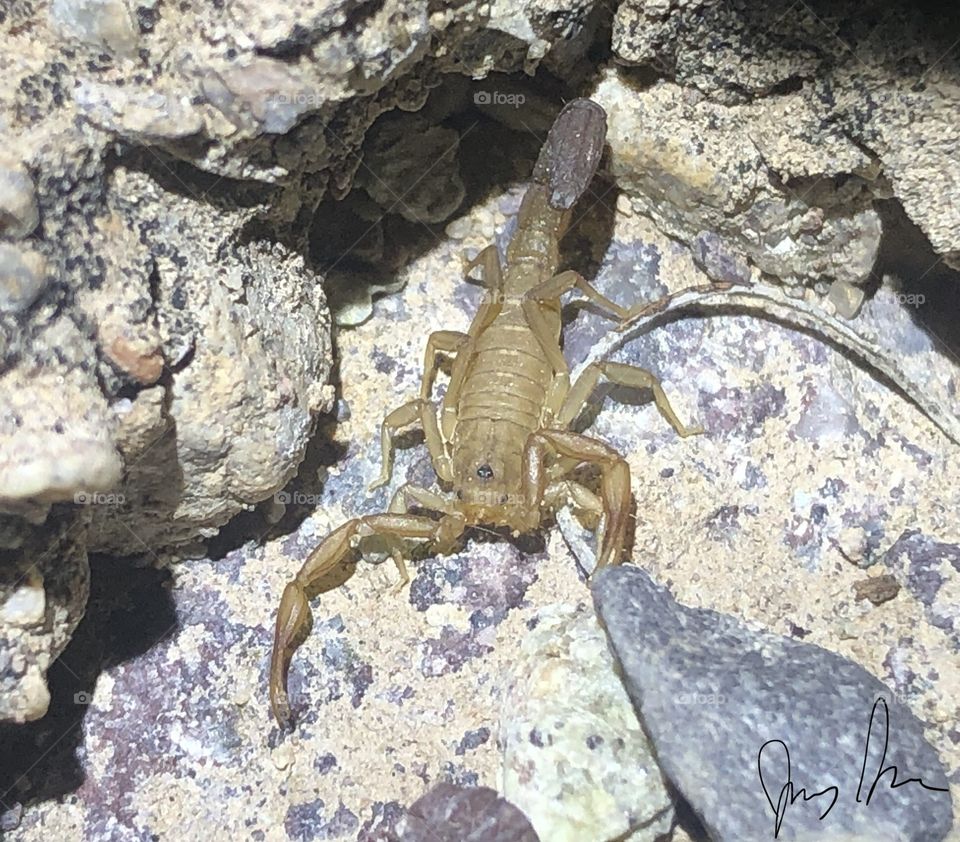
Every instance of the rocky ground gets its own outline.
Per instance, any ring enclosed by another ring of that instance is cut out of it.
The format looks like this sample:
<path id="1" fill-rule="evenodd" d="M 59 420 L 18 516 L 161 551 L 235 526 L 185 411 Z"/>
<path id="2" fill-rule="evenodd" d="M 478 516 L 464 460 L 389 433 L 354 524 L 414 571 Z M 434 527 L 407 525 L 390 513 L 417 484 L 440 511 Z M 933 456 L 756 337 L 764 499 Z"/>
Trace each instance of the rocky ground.
<path id="1" fill-rule="evenodd" d="M 923 10 L 774 5 L 761 15 L 740 4 L 639 2 L 555 12 L 533 4 L 521 11 L 319 4 L 287 11 L 244 4 L 172 16 L 164 6 L 111 2 L 17 6 L 0 20 L 8 45 L 0 100 L 9 137 L 0 180 L 0 680 L 2 831 L 17 839 L 376 838 L 436 781 L 505 788 L 511 729 L 531 714 L 505 702 L 536 619 L 591 603 L 574 555 L 556 527 L 512 544 L 479 532 L 455 555 L 419 561 L 407 591 L 392 594 L 393 566 L 360 563 L 315 602 L 316 623 L 290 674 L 299 729 L 284 736 L 270 720 L 264 687 L 273 616 L 283 585 L 315 543 L 347 517 L 384 509 L 390 490 L 364 491 L 379 470 L 378 426 L 384 414 L 417 391 L 427 330 L 466 327 L 482 292 L 462 279 L 462 254 L 509 236 L 525 177 L 562 95 L 593 95 L 609 112 L 611 154 L 566 244 L 565 259 L 624 304 L 710 280 L 779 282 L 851 321 L 907 378 L 892 384 L 811 333 L 738 312 L 675 320 L 626 345 L 617 357 L 655 370 L 683 418 L 704 425 L 704 435 L 682 439 L 637 395 L 610 395 L 589 429 L 628 456 L 637 508 L 633 558 L 684 605 L 710 608 L 849 657 L 885 682 L 921 721 L 957 792 L 960 758 L 957 613 L 958 448 L 908 398 L 918 390 L 957 417 L 957 56 L 954 32 Z M 598 315 L 571 309 L 564 350 L 573 365 L 610 329 Z M 423 447 L 401 451 L 395 481 L 432 479 Z M 673 838 L 703 833 L 689 816 Z M 624 766 L 624 789 L 642 772 Z"/>

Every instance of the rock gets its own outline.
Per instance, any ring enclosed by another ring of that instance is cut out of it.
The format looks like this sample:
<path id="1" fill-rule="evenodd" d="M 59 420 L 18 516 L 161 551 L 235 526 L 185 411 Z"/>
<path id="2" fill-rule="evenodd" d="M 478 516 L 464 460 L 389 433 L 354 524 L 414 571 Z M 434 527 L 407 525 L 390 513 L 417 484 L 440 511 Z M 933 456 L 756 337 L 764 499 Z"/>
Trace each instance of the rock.
<path id="1" fill-rule="evenodd" d="M 869 163 L 848 140 L 844 155 L 825 159 L 821 149 L 800 145 L 795 153 L 804 163 L 793 163 L 792 170 L 812 169 L 801 185 L 787 185 L 758 146 L 741 142 L 744 135 L 764 135 L 782 129 L 782 120 L 773 124 L 765 104 L 727 105 L 689 97 L 681 86 L 664 80 L 638 92 L 614 73 L 608 73 L 598 87 L 594 97 L 607 109 L 612 172 L 620 187 L 631 196 L 635 210 L 652 218 L 659 228 L 688 243 L 718 280 L 743 277 L 744 269 L 736 266 L 738 256 L 744 256 L 761 271 L 791 284 L 812 284 L 827 276 L 860 285 L 868 278 L 876 259 L 881 231 L 879 216 L 872 206 Z M 855 172 L 836 184 L 830 178 L 837 170 Z M 713 232 L 720 242 L 704 243 L 703 231 Z M 726 252 L 726 269 L 712 255 Z"/>
<path id="2" fill-rule="evenodd" d="M 503 752 L 503 795 L 527 814 L 540 837 L 558 842 L 603 842 L 610 839 L 655 840 L 671 828 L 674 810 L 663 779 L 631 703 L 615 671 L 605 637 L 592 611 L 556 605 L 542 608 L 528 624 L 533 628 L 522 641 L 520 655 L 505 683 L 500 729 Z"/>
<path id="3" fill-rule="evenodd" d="M 446 221 L 464 200 L 465 188 L 460 177 L 458 159 L 459 133 L 451 129 L 428 125 L 417 115 L 399 114 L 379 121 L 369 134 L 365 154 L 365 166 L 358 172 L 358 182 L 383 209 L 400 215 L 413 222 L 437 223 Z"/>
<path id="4" fill-rule="evenodd" d="M 63 373 L 51 368 L 32 371 L 20 366 L 6 370 L 0 377 L 0 404 L 5 409 L 0 421 L 0 510 L 19 511 L 11 508 L 30 501 L 44 503 L 74 499 L 77 494 L 108 491 L 119 481 L 122 464 L 114 442 L 115 421 L 91 373 L 78 370 Z M 59 338 L 70 341 L 70 333 Z"/>
<path id="5" fill-rule="evenodd" d="M 761 840 L 772 839 L 778 802 L 784 792 L 779 839 L 800 840 L 847 837 L 935 842 L 946 838 L 953 821 L 946 774 L 935 750 L 925 741 L 923 726 L 887 687 L 855 663 L 819 647 L 766 632 L 750 630 L 735 617 L 683 607 L 641 569 L 625 566 L 601 571 L 591 585 L 597 609 L 623 671 L 625 683 L 654 746 L 661 767 L 697 813 L 714 839 Z M 884 753 L 884 728 L 889 722 L 889 742 Z"/>
<path id="6" fill-rule="evenodd" d="M 21 723 L 39 719 L 46 714 L 51 699 L 44 674 L 66 646 L 83 615 L 89 591 L 89 570 L 84 538 L 85 518 L 68 513 L 50 517 L 42 529 L 35 530 L 24 541 L 13 565 L 7 558 L 0 572 L 0 720 Z"/>
<path id="7" fill-rule="evenodd" d="M 28 309 L 41 293 L 47 281 L 46 262 L 42 255 L 31 249 L 24 249 L 8 243 L 0 243 L 0 313 L 18 314 Z"/>
<path id="8" fill-rule="evenodd" d="M 953 642 L 954 646 L 960 649 L 960 602 L 957 597 L 956 575 L 960 573 L 960 545 L 938 541 L 915 530 L 907 530 L 899 536 L 883 556 L 882 561 L 895 580 L 894 585 L 905 587 L 923 606 L 930 623 L 945 632 Z"/>
<path id="9" fill-rule="evenodd" d="M 0 234 L 15 239 L 20 239 L 29 235 L 34 231 L 39 221 L 39 211 L 33 181 L 21 164 L 0 160 Z M 0 262 L 5 262 L 1 256 Z"/>
<path id="10" fill-rule="evenodd" d="M 893 576 L 888 574 L 871 577 L 854 583 L 854 588 L 857 600 L 869 600 L 874 606 L 878 606 L 896 597 L 900 590 L 900 585 Z"/>
<path id="11" fill-rule="evenodd" d="M 122 53 L 131 53 L 136 48 L 138 33 L 129 9 L 124 0 L 52 0 L 49 13 L 52 26 L 64 36 Z"/>
<path id="12" fill-rule="evenodd" d="M 837 280 L 831 285 L 828 300 L 833 304 L 837 314 L 849 319 L 854 318 L 859 312 L 864 300 L 865 294 L 863 289 L 852 285 L 842 280 Z"/>
<path id="13" fill-rule="evenodd" d="M 411 805 L 406 814 L 398 823 L 395 838 L 396 842 L 508 842 L 537 842 L 540 838 L 521 811 L 487 787 L 465 788 L 441 782 Z"/>
<path id="14" fill-rule="evenodd" d="M 804 175 L 862 172 L 878 195 L 887 190 L 886 179 L 910 216 L 926 233 L 937 252 L 952 266 L 960 268 L 960 208 L 944 185 L 960 184 L 960 158 L 955 154 L 960 138 L 960 97 L 951 81 L 956 74 L 955 29 L 945 10 L 935 15 L 907 5 L 887 5 L 866 23 L 858 3 L 839 3 L 816 11 L 787 4 L 711 3 L 704 0 L 672 5 L 658 0 L 630 0 L 617 7 L 612 36 L 613 52 L 625 64 L 655 65 L 695 99 L 700 95 L 731 109 L 743 103 L 754 103 L 773 132 L 759 131 L 744 118 L 739 135 L 745 146 L 757 147 L 772 170 L 789 179 Z M 749 161 L 748 153 L 730 149 L 731 155 Z M 802 195 L 809 188 L 793 183 Z M 903 72 L 889 73 L 894 65 Z"/>

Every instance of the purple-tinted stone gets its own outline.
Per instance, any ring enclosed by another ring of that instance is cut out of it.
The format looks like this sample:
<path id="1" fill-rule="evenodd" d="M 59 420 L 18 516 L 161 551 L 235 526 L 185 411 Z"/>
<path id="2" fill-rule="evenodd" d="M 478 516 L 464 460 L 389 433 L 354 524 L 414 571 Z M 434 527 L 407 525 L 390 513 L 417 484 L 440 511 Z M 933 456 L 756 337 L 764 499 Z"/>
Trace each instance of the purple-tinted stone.
<path id="1" fill-rule="evenodd" d="M 494 790 L 485 787 L 463 788 L 445 783 L 440 783 L 410 806 L 406 816 L 398 825 L 396 837 L 386 837 L 393 842 L 495 842 L 539 842 L 539 838 L 526 817 L 514 806 L 498 796 Z"/>

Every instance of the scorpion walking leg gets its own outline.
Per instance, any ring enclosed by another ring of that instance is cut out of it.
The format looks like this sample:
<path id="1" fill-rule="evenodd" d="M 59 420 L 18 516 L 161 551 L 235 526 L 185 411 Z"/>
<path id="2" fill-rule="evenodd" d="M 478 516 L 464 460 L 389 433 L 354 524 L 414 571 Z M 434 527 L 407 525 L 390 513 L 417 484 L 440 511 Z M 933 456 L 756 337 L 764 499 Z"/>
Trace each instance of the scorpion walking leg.
<path id="1" fill-rule="evenodd" d="M 438 368 L 437 353 L 456 354 L 469 339 L 467 334 L 457 331 L 442 330 L 431 333 L 428 338 L 424 356 L 424 363 L 420 399 L 426 401 L 430 399 Z"/>
<path id="2" fill-rule="evenodd" d="M 322 580 L 323 576 L 338 566 L 351 549 L 353 539 L 378 534 L 388 537 L 436 540 L 446 545 L 463 530 L 463 518 L 446 517 L 437 522 L 429 517 L 405 514 L 378 514 L 351 519 L 328 536 L 308 557 L 302 568 L 284 590 L 277 616 L 269 682 L 271 705 L 276 718 L 281 727 L 286 727 L 292 719 L 287 689 L 287 679 L 292 656 L 312 627 L 312 616 L 308 601 L 308 593 Z"/>
<path id="3" fill-rule="evenodd" d="M 620 562 L 625 544 L 631 495 L 629 468 L 626 462 L 614 449 L 603 443 L 589 437 L 563 430 L 546 429 L 532 433 L 528 439 L 524 456 L 524 480 L 526 487 L 527 504 L 535 503 L 538 507 L 543 500 L 545 480 L 543 466 L 545 452 L 548 448 L 563 457 L 572 457 L 579 461 L 598 464 L 601 470 L 601 495 L 605 526 L 596 567 Z"/>
<path id="4" fill-rule="evenodd" d="M 631 310 L 620 306 L 595 289 L 584 277 L 574 270 L 566 270 L 543 282 L 527 292 L 527 297 L 539 301 L 545 301 L 558 299 L 567 292 L 576 288 L 589 300 L 608 314 L 613 315 L 622 320 L 627 319 L 631 314 Z"/>
<path id="5" fill-rule="evenodd" d="M 388 510 L 389 514 L 408 514 L 411 502 L 423 508 L 442 513 L 451 517 L 451 526 L 461 515 L 447 498 L 411 483 L 406 483 L 395 492 L 391 500 Z M 401 576 L 401 581 L 395 590 L 402 590 L 411 580 L 398 542 L 389 540 L 393 560 Z M 450 532 L 434 539 L 435 551 L 440 554 L 445 554 L 453 550 L 453 544 L 462 532 L 463 525 L 454 533 Z"/>
<path id="6" fill-rule="evenodd" d="M 572 504 L 573 508 L 591 516 L 591 528 L 596 529 L 604 510 L 602 500 L 588 488 L 580 483 L 569 479 L 562 479 L 549 483 L 544 493 L 544 504 L 551 509 L 566 503 Z M 602 543 L 601 537 L 598 533 L 598 543 Z"/>
<path id="7" fill-rule="evenodd" d="M 381 472 L 377 479 L 367 487 L 369 492 L 373 491 L 389 482 L 393 469 L 394 437 L 400 429 L 419 420 L 423 428 L 426 443 L 434 469 L 441 478 L 449 481 L 453 477 L 446 448 L 440 433 L 433 403 L 420 399 L 413 399 L 387 415 L 381 425 Z"/>
<path id="8" fill-rule="evenodd" d="M 601 375 L 616 385 L 638 388 L 648 388 L 652 390 L 656 407 L 681 438 L 705 432 L 701 426 L 687 426 L 682 423 L 671 405 L 658 379 L 653 373 L 635 366 L 611 362 L 596 362 L 586 368 L 569 391 L 556 417 L 557 426 L 566 428 L 576 419 L 596 385 Z"/>

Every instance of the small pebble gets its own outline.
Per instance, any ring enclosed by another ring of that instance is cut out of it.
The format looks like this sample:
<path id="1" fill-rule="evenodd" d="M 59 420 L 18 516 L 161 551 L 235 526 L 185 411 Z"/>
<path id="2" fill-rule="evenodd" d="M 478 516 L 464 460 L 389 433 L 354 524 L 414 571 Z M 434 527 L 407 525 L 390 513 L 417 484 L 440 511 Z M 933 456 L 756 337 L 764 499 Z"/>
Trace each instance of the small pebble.
<path id="1" fill-rule="evenodd" d="M 45 272 L 46 262 L 42 255 L 30 249 L 22 249 L 9 243 L 0 243 L 0 312 L 21 313 L 28 309 L 40 295 L 47 281 Z"/>
<path id="2" fill-rule="evenodd" d="M 39 211 L 33 181 L 22 165 L 0 162 L 0 232 L 3 236 L 15 239 L 21 239 L 31 234 L 37 227 L 39 220 Z"/>

